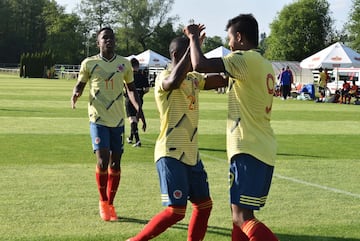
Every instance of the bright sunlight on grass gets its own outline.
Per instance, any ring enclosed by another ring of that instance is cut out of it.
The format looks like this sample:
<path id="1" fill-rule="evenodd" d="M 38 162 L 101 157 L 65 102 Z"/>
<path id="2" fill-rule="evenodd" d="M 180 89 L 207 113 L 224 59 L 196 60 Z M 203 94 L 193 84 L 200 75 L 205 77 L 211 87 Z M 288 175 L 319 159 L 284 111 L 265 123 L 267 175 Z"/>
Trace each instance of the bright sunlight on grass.
<path id="1" fill-rule="evenodd" d="M 145 96 L 144 110 L 149 127 L 147 133 L 140 133 L 143 146 L 135 149 L 126 144 L 122 164 L 122 178 L 115 203 L 120 220 L 116 222 L 103 222 L 98 215 L 98 195 L 95 182 L 95 157 L 91 150 L 87 114 L 87 95 L 80 99 L 76 110 L 70 109 L 70 98 L 75 80 L 22 79 L 9 75 L 0 75 L 0 140 L 1 144 L 0 209 L 0 240 L 12 241 L 16 240 L 35 241 L 41 240 L 76 241 L 101 240 L 106 241 L 125 240 L 138 232 L 151 217 L 162 209 L 157 175 L 153 159 L 153 148 L 159 129 L 159 121 L 152 91 Z M 285 101 L 275 98 L 272 123 L 278 142 L 278 153 L 273 182 L 267 205 L 256 215 L 274 231 L 281 241 L 360 241 L 360 178 L 359 174 L 360 106 L 317 103 L 292 99 Z M 231 221 L 228 197 L 228 165 L 226 160 L 225 141 L 226 95 L 210 91 L 201 93 L 199 138 L 201 155 L 208 173 L 211 193 L 214 204 L 205 241 L 220 241 L 231 240 Z M 189 204 L 186 218 L 154 240 L 163 241 L 186 240 L 186 231 L 191 209 Z"/>

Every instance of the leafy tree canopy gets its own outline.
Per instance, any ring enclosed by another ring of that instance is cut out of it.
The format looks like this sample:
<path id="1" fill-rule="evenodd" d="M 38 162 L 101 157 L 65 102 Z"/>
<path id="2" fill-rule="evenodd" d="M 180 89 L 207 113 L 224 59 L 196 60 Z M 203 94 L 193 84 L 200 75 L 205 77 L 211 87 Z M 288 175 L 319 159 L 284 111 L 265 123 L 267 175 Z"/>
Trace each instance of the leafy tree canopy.
<path id="1" fill-rule="evenodd" d="M 318 51 L 324 48 L 332 41 L 331 37 L 333 33 L 332 24 L 333 21 L 330 16 L 329 11 L 329 3 L 325 0 L 298 0 L 290 4 L 285 6 L 274 21 L 270 24 L 271 33 L 266 42 L 267 48 L 265 54 L 266 57 L 272 60 L 283 60 L 300 61 L 313 53 Z"/>

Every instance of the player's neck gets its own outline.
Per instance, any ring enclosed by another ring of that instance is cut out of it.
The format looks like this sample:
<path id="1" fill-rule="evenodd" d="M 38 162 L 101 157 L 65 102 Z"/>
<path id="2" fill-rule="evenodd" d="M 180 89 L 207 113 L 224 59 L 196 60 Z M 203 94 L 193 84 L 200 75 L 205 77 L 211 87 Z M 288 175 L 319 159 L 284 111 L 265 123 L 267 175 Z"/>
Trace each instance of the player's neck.
<path id="1" fill-rule="evenodd" d="M 114 57 L 115 53 L 113 52 L 100 52 L 100 56 L 105 59 L 108 60 L 110 60 Z"/>

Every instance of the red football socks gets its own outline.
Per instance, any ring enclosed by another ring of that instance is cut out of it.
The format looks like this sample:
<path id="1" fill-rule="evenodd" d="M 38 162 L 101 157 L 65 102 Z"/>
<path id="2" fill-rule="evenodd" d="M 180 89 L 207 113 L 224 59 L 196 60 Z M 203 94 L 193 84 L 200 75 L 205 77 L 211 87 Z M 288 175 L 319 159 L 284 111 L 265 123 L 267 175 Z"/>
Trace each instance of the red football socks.
<path id="1" fill-rule="evenodd" d="M 265 241 L 263 240 L 270 241 L 279 241 L 276 237 L 268 227 L 257 219 L 252 219 L 247 221 L 242 225 L 242 229 L 244 233 L 248 236 L 250 241 Z"/>
<path id="2" fill-rule="evenodd" d="M 100 196 L 100 200 L 103 201 L 108 201 L 107 192 L 108 175 L 108 171 L 107 170 L 103 171 L 97 166 L 96 167 L 96 180 L 98 188 L 98 189 Z"/>
<path id="3" fill-rule="evenodd" d="M 235 241 L 249 241 L 249 239 L 247 235 L 242 231 L 240 227 L 233 223 L 232 235 L 232 239 L 230 240 Z"/>
<path id="4" fill-rule="evenodd" d="M 157 236 L 176 223 L 184 218 L 185 216 L 186 207 L 175 207 L 169 206 L 164 210 L 153 217 L 138 235 L 130 239 L 133 241 L 146 241 L 151 239 Z"/>
<path id="5" fill-rule="evenodd" d="M 211 212 L 212 206 L 212 201 L 210 198 L 206 200 L 199 203 L 193 203 L 193 209 L 191 217 L 189 224 L 188 233 L 188 241 L 200 241 L 204 239 L 206 233 L 208 221 Z"/>
<path id="6" fill-rule="evenodd" d="M 110 168 L 108 170 L 108 176 L 107 191 L 107 195 L 109 203 L 109 205 L 112 205 L 120 182 L 121 172 L 121 170 L 114 170 Z"/>

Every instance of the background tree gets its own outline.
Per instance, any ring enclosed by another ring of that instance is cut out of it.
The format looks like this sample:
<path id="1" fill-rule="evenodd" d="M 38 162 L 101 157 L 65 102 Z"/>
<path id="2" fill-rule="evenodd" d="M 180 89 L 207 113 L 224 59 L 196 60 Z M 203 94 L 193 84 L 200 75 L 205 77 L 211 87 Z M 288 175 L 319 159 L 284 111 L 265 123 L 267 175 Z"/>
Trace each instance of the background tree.
<path id="1" fill-rule="evenodd" d="M 263 54 L 266 52 L 267 46 L 267 42 L 266 44 L 267 38 L 267 36 L 265 32 L 260 34 L 259 48 L 262 54 Z"/>
<path id="2" fill-rule="evenodd" d="M 44 50 L 51 50 L 54 56 L 55 63 L 78 64 L 86 55 L 86 50 L 84 47 L 84 43 L 86 39 L 82 32 L 81 25 L 79 17 L 75 14 L 66 14 L 64 8 L 58 5 L 57 5 L 55 1 L 51 1 L 46 3 L 42 15 L 46 28 L 46 40 L 44 43 Z"/>
<path id="3" fill-rule="evenodd" d="M 5 63 L 18 63 L 20 58 L 21 53 L 25 52 L 38 51 L 42 50 L 43 45 L 46 34 L 45 27 L 41 17 L 42 12 L 45 0 L 29 0 L 25 1 L 21 0 L 0 0 L 1 13 L 0 18 L 1 28 L 0 33 L 1 37 L 0 44 L 0 62 Z"/>
<path id="4" fill-rule="evenodd" d="M 65 63 L 69 64 L 78 63 L 85 56 L 84 47 L 84 39 L 82 27 L 79 17 L 75 14 L 68 14 L 64 13 L 64 8 L 59 6 L 54 0 L 0 0 L 0 63 L 19 63 L 21 54 L 28 53 L 45 52 L 51 50 L 57 63 Z"/>
<path id="5" fill-rule="evenodd" d="M 172 23 L 168 22 L 162 26 L 159 26 L 155 28 L 153 33 L 150 37 L 148 43 L 148 48 L 153 50 L 166 57 L 170 58 L 169 53 L 169 45 L 173 38 L 174 38 L 182 35 L 178 35 L 174 32 Z"/>
<path id="6" fill-rule="evenodd" d="M 114 14 L 111 3 L 114 2 L 111 0 L 81 0 L 80 4 L 78 6 L 78 14 L 84 23 L 86 23 L 87 28 L 91 31 L 94 32 L 99 29 L 106 26 L 109 26 L 114 23 Z"/>
<path id="7" fill-rule="evenodd" d="M 222 46 L 224 45 L 221 37 L 219 36 L 214 36 L 212 37 L 206 37 L 202 45 L 202 50 L 205 54 L 206 53 L 220 46 Z"/>
<path id="8" fill-rule="evenodd" d="M 349 15 L 349 19 L 348 23 L 345 27 L 347 34 L 347 39 L 349 42 L 349 46 L 358 52 L 360 52 L 360 0 L 353 0 L 352 3 L 352 7 Z"/>
<path id="9" fill-rule="evenodd" d="M 125 42 L 128 47 L 132 46 L 131 42 L 139 43 L 141 47 L 140 52 L 149 49 L 149 40 L 156 31 L 164 30 L 162 28 L 168 24 L 172 24 L 176 17 L 167 17 L 175 0 L 140 0 L 136 1 L 128 0 L 112 0 L 112 7 L 116 14 L 116 21 L 122 29 L 123 33 L 127 30 L 125 38 L 127 38 Z M 124 51 L 129 52 L 130 48 Z M 160 31 L 158 35 L 161 36 Z"/>
<path id="10" fill-rule="evenodd" d="M 267 39 L 266 44 L 268 47 L 265 53 L 266 57 L 272 60 L 284 60 L 299 61 L 320 50 L 327 46 L 331 43 L 333 34 L 332 25 L 333 21 L 330 16 L 329 11 L 329 3 L 325 0 L 298 0 L 290 4 L 285 6 L 274 21 L 270 24 L 271 34 Z"/>

